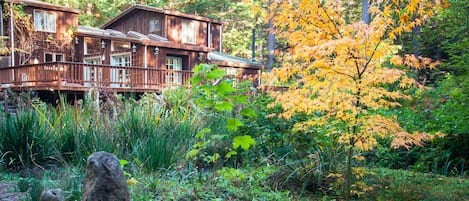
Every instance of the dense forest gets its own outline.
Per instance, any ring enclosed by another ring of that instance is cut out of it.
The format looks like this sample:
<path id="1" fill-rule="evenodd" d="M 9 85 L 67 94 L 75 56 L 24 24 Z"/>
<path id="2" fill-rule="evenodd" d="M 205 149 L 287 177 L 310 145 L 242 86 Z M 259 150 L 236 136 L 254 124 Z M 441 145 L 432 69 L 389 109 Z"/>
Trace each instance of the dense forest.
<path id="1" fill-rule="evenodd" d="M 251 59 L 251 35 L 256 28 L 256 60 L 266 65 L 261 86 L 256 88 L 248 81 L 235 84 L 214 66 L 202 64 L 195 68 L 190 88 L 168 90 L 161 94 L 146 94 L 138 99 L 109 93 L 98 103 L 89 97 L 71 106 L 63 98 L 54 106 L 46 104 L 26 93 L 14 94 L 15 101 L 21 109 L 15 116 L 4 112 L 0 115 L 0 177 L 3 182 L 16 183 L 26 200 L 37 200 L 41 191 L 48 188 L 64 188 L 66 200 L 80 200 L 84 165 L 89 154 L 101 150 L 113 153 L 121 160 L 129 186 L 132 200 L 469 200 L 469 123 L 469 4 L 464 0 L 434 0 L 334 1 L 304 0 L 277 1 L 267 0 L 173 0 L 167 1 L 153 0 L 131 1 L 107 0 L 48 0 L 47 2 L 82 9 L 78 23 L 97 27 L 134 4 L 144 4 L 222 20 L 226 22 L 223 33 L 223 52 Z"/>

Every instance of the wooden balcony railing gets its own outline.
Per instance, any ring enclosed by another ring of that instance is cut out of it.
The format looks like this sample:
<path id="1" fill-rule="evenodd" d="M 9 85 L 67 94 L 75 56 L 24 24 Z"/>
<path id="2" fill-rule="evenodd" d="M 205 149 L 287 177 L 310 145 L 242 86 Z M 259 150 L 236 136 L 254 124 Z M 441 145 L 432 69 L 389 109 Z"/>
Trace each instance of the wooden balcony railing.
<path id="1" fill-rule="evenodd" d="M 167 87 L 178 86 L 185 85 L 194 72 L 183 70 L 174 70 L 158 69 L 138 67 L 125 67 L 67 62 L 51 62 L 53 63 L 34 64 L 15 67 L 0 68 L 0 83 L 2 87 L 19 88 L 30 88 L 36 90 L 61 90 L 86 91 L 90 88 L 106 89 L 118 91 L 133 91 L 138 92 L 153 91 L 157 91 Z"/>

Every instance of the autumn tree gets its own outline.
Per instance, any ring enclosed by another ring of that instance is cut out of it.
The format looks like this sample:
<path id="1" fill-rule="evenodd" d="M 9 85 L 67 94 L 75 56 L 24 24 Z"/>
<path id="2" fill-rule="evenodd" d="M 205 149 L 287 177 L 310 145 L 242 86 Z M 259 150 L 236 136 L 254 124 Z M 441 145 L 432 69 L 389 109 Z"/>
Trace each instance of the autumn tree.
<path id="1" fill-rule="evenodd" d="M 395 55 L 400 47 L 392 44 L 396 37 L 422 24 L 432 15 L 442 2 L 426 0 L 399 0 L 371 1 L 368 10 L 369 23 L 365 23 L 360 17 L 350 16 L 358 12 L 345 9 L 347 1 L 292 0 L 282 1 L 273 5 L 277 12 L 273 18 L 280 37 L 288 41 L 289 48 L 283 55 L 282 67 L 273 70 L 268 79 L 290 84 L 288 91 L 272 93 L 278 104 L 282 105 L 284 111 L 280 116 L 287 119 L 298 113 L 311 115 L 308 120 L 296 124 L 296 130 L 305 130 L 318 127 L 327 128 L 329 132 L 337 136 L 337 142 L 342 144 L 346 154 L 344 193 L 346 199 L 350 197 L 353 176 L 352 161 L 356 153 L 373 149 L 378 143 L 377 138 L 391 138 L 393 147 L 409 147 L 413 145 L 419 145 L 431 136 L 419 132 L 408 133 L 398 124 L 395 117 L 379 115 L 377 111 L 399 106 L 399 99 L 409 99 L 410 97 L 399 90 L 391 90 L 393 85 L 403 89 L 416 83 L 405 73 L 409 68 L 404 65 L 414 68 L 432 68 L 437 64 L 429 59 L 407 55 L 403 57 Z"/>

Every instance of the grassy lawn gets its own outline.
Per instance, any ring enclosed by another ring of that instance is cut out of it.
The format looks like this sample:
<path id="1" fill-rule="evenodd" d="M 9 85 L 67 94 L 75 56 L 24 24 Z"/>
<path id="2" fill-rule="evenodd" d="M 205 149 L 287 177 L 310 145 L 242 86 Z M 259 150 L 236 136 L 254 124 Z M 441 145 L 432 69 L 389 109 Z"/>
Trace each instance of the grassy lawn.
<path id="1" fill-rule="evenodd" d="M 225 171 L 200 173 L 196 171 L 180 170 L 161 170 L 150 173 L 136 172 L 130 173 L 126 171 L 128 179 L 133 178 L 130 182 L 131 196 L 133 200 L 235 200 L 341 200 L 333 195 L 318 195 L 311 192 L 299 192 L 299 188 L 281 189 L 276 189 L 271 177 L 275 171 L 272 167 L 261 167 L 263 168 L 235 170 L 225 169 Z M 457 200 L 469 200 L 469 182 L 468 178 L 448 177 L 439 175 L 419 173 L 402 170 L 393 170 L 381 168 L 370 170 L 374 173 L 367 176 L 364 180 L 371 189 L 355 199 L 360 200 L 433 200 L 437 201 L 446 200 L 450 201 Z M 50 188 L 62 188 L 65 192 L 66 200 L 80 200 L 81 194 L 81 181 L 83 177 L 83 172 L 77 168 L 61 169 L 44 171 L 34 171 L 15 173 L 1 172 L 1 182 L 17 185 L 13 188 L 9 188 L 9 192 L 24 192 L 20 200 L 37 200 L 41 189 Z"/>

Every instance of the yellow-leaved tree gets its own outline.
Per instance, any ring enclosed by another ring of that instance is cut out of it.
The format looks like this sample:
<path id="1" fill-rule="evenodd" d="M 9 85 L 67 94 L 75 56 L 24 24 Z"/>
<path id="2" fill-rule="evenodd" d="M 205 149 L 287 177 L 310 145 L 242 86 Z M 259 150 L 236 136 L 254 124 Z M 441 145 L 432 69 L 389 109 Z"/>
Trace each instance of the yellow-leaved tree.
<path id="1" fill-rule="evenodd" d="M 417 57 L 413 55 L 397 56 L 398 47 L 392 43 L 401 34 L 409 31 L 425 22 L 444 2 L 428 0 L 375 0 L 370 2 L 364 10 L 368 12 L 369 22 L 365 22 L 359 17 L 350 16 L 350 12 L 345 8 L 348 1 L 334 0 L 329 1 L 317 0 L 291 0 L 276 2 L 271 9 L 275 11 L 274 22 L 278 35 L 286 41 L 289 48 L 282 56 L 282 66 L 272 71 L 266 79 L 289 83 L 289 90 L 282 92 L 272 92 L 277 104 L 281 104 L 284 110 L 281 116 L 287 119 L 298 113 L 310 114 L 311 118 L 296 125 L 298 130 L 324 126 L 329 124 L 329 132 L 338 134 L 337 141 L 342 144 L 346 152 L 344 195 L 350 197 L 352 181 L 352 163 L 354 153 L 373 149 L 377 144 L 377 138 L 392 138 L 392 147 L 407 147 L 420 144 L 431 137 L 424 133 L 408 133 L 398 124 L 395 117 L 388 117 L 380 115 L 375 111 L 399 106 L 398 100 L 411 98 L 398 90 L 390 90 L 390 85 L 404 88 L 417 83 L 407 75 L 406 70 L 413 68 L 433 68 L 437 63 L 427 59 Z M 339 128 L 330 126 L 331 122 L 336 122 L 336 125 L 344 125 Z M 390 67 L 389 62 L 401 68 Z"/>

